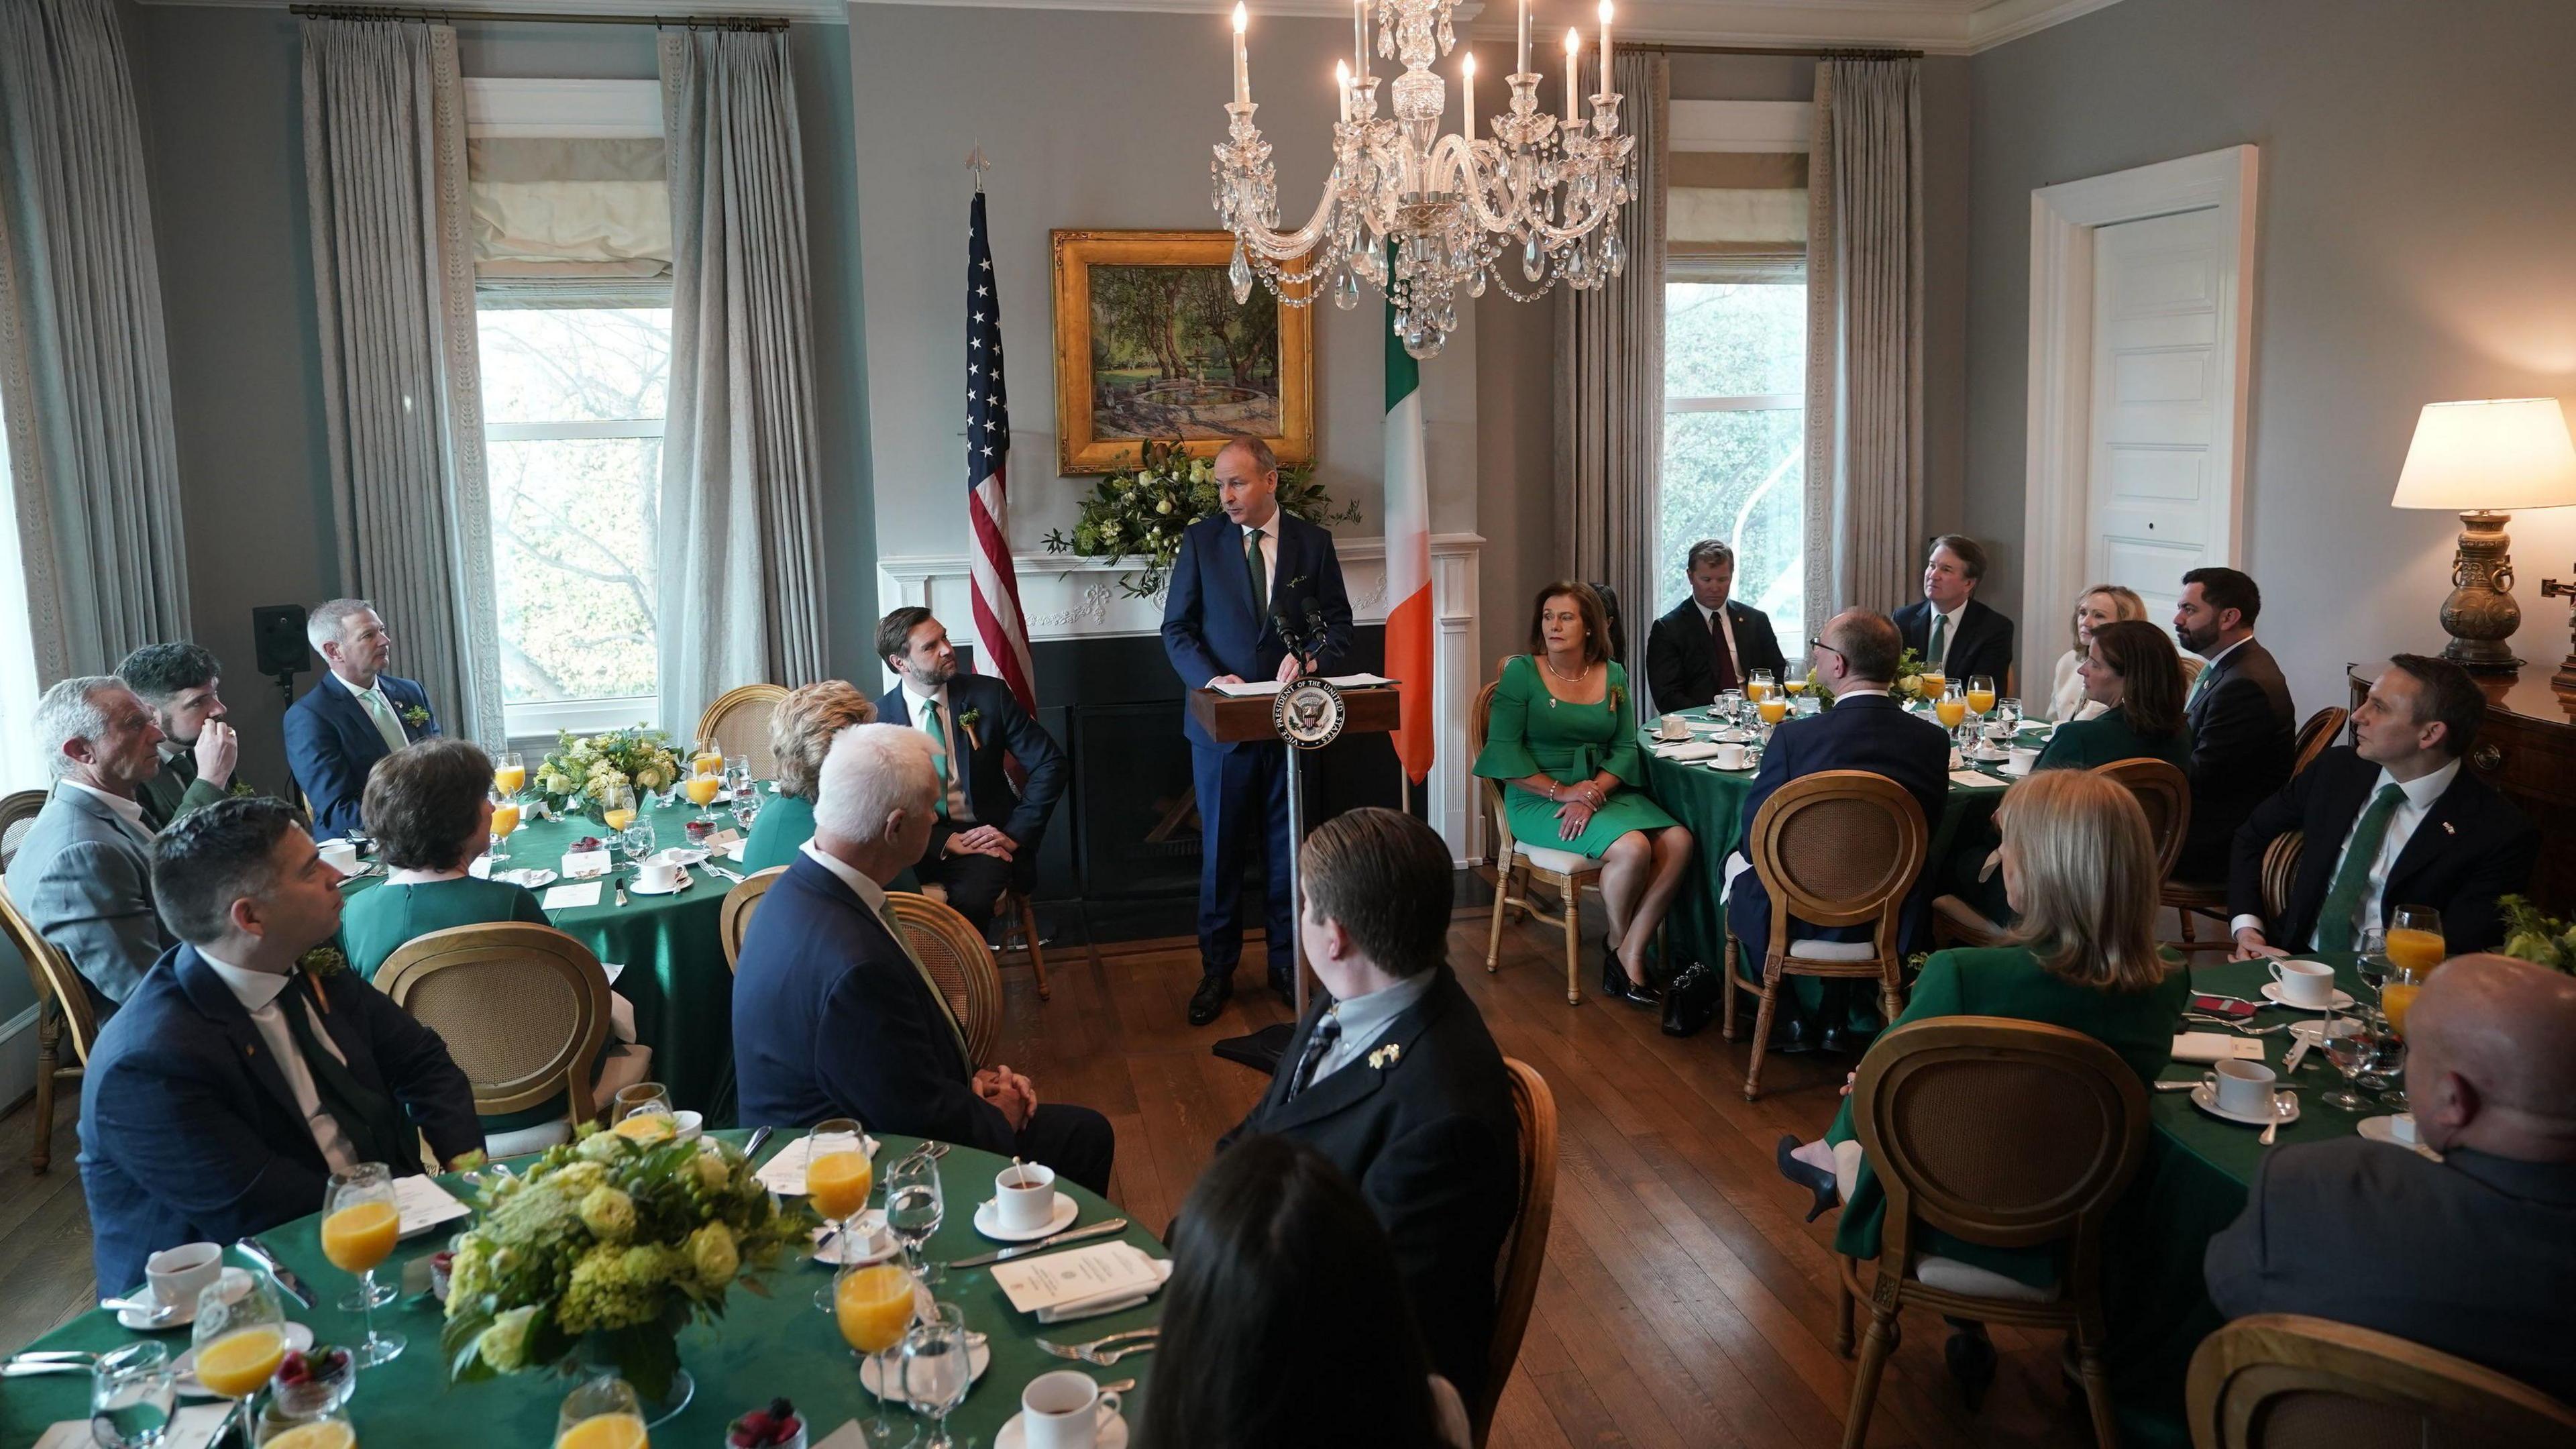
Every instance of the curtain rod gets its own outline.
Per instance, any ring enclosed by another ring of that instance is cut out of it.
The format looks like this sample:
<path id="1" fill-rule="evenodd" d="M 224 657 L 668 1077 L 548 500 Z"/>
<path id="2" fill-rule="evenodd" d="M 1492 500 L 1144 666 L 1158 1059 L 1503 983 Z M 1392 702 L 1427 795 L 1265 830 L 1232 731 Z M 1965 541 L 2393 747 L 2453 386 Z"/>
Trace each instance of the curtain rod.
<path id="1" fill-rule="evenodd" d="M 1642 43 L 1620 41 L 1620 49 L 1678 55 L 1717 55 L 1833 59 L 1922 59 L 1926 52 L 1910 49 L 1771 47 Z"/>
<path id="2" fill-rule="evenodd" d="M 291 14 L 302 17 L 348 20 L 378 20 L 452 23 L 456 21 L 575 24 L 645 25 L 674 28 L 770 32 L 787 30 L 791 22 L 784 17 L 749 15 L 720 15 L 716 16 L 567 13 L 321 4 L 298 4 L 288 7 Z"/>

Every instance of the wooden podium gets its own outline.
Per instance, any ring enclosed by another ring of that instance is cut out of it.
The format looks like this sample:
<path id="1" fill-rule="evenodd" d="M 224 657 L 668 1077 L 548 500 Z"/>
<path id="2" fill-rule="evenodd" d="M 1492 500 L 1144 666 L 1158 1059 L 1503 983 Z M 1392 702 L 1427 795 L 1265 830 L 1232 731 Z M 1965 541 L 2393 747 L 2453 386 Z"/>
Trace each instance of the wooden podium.
<path id="1" fill-rule="evenodd" d="M 1278 742 L 1287 745 L 1286 785 L 1292 853 L 1288 865 L 1293 923 L 1304 905 L 1296 851 L 1306 833 L 1302 755 L 1347 734 L 1392 732 L 1400 722 L 1403 683 L 1332 690 L 1341 703 L 1341 717 L 1323 737 L 1302 742 L 1280 727 L 1280 696 L 1315 680 L 1293 681 L 1274 693 L 1233 697 L 1205 687 L 1188 692 L 1188 712 L 1212 740 L 1219 743 Z M 1295 1029 L 1293 1024 L 1266 1027 L 1231 1051 L 1219 1050 L 1237 1061 L 1265 1055 L 1273 1068 Z M 1310 972 L 1292 923 L 1295 1010 L 1301 1022 L 1310 1001 Z"/>

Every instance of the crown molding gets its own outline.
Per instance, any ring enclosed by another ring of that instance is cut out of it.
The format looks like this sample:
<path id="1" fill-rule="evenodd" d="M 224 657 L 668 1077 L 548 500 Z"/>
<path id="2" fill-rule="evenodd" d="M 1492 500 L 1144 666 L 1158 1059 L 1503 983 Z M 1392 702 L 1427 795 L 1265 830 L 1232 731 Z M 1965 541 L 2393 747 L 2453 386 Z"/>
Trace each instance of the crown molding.
<path id="1" fill-rule="evenodd" d="M 699 17 L 736 16 L 778 17 L 805 24 L 847 24 L 848 6 L 845 0 L 462 0 L 454 15 L 459 22 L 471 23 L 479 12 L 489 14 L 536 14 Z M 304 0 L 136 0 L 143 5 L 157 7 L 239 8 L 281 10 Z M 436 8 L 435 0 L 385 0 L 390 5 Z M 333 3 L 367 4 L 370 0 L 333 0 Z"/>

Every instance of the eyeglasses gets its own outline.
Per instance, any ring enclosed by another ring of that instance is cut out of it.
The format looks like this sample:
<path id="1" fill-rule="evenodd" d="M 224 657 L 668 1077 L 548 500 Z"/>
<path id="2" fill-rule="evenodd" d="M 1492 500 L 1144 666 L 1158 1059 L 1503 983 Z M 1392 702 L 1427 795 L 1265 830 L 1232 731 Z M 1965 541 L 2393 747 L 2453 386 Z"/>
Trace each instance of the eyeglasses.
<path id="1" fill-rule="evenodd" d="M 1810 638 L 1809 642 L 1811 649 L 1820 650 L 1834 655 L 1839 658 L 1844 658 L 1848 663 L 1848 656 L 1842 651 L 1824 643 L 1819 639 Z"/>

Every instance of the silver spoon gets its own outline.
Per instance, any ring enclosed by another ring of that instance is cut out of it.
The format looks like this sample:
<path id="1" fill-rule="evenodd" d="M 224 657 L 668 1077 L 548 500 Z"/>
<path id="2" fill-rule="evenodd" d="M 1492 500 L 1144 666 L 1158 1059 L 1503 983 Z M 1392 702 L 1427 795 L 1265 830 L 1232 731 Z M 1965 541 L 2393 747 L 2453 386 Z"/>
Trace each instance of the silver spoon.
<path id="1" fill-rule="evenodd" d="M 165 1303 L 146 1298 L 128 1299 L 102 1299 L 98 1306 L 102 1311 L 136 1314 L 144 1327 L 156 1326 L 174 1316 L 179 1305 L 172 1303 Z"/>

